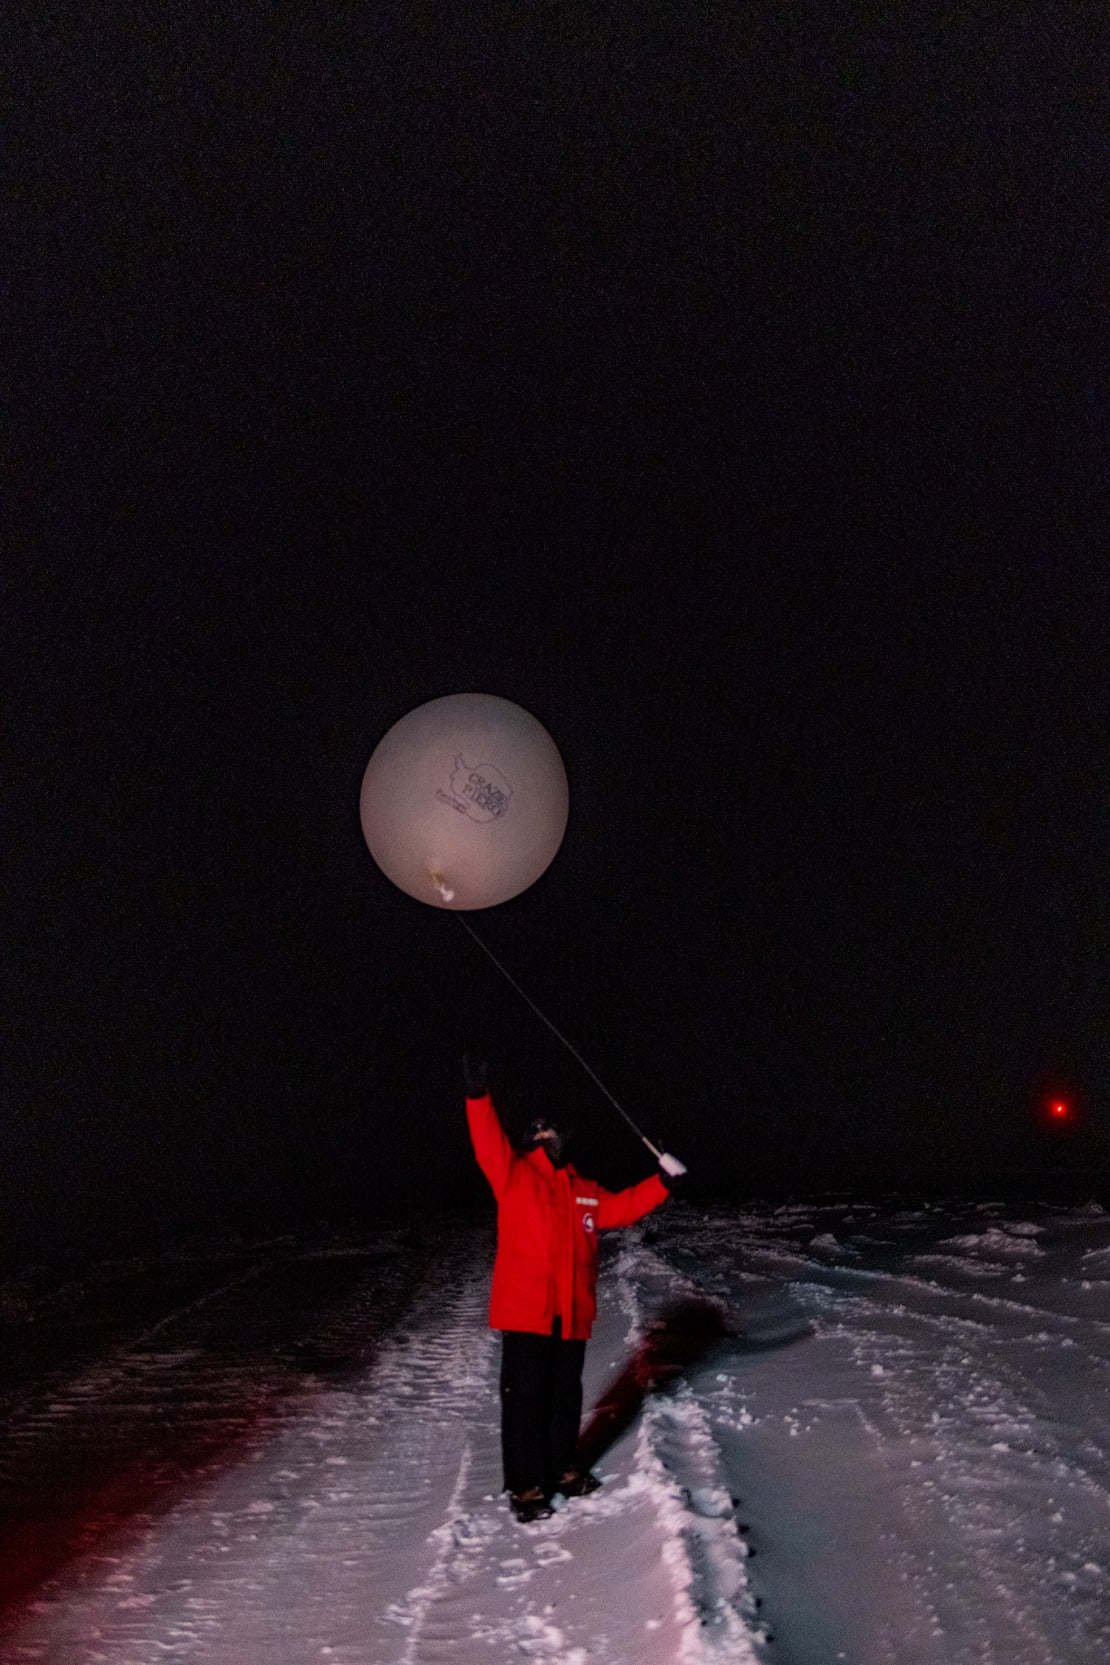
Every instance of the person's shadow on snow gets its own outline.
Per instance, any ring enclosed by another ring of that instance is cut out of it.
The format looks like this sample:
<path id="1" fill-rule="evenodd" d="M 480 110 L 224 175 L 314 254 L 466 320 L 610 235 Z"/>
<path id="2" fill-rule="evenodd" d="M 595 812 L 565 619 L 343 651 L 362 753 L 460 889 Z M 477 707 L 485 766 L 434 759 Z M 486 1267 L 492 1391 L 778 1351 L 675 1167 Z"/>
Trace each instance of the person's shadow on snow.
<path id="1" fill-rule="evenodd" d="M 711 1354 L 763 1351 L 792 1344 L 811 1333 L 811 1327 L 804 1322 L 757 1335 L 747 1335 L 729 1326 L 721 1309 L 711 1301 L 692 1297 L 669 1303 L 655 1315 L 633 1357 L 602 1393 L 580 1435 L 576 1463 L 585 1471 L 590 1470 L 634 1422 L 649 1394 L 671 1393 L 696 1365 L 703 1365 Z"/>

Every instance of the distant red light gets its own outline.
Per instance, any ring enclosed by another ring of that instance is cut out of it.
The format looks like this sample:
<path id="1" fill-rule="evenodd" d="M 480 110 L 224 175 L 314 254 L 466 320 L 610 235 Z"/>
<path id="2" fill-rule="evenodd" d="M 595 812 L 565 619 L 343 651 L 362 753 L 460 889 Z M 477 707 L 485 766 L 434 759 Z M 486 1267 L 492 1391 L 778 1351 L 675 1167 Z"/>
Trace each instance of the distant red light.
<path id="1" fill-rule="evenodd" d="M 1051 1106 L 1051 1113 L 1054 1118 L 1060 1119 L 1065 1118 L 1068 1114 L 1068 1107 L 1066 1103 L 1062 1101 L 1054 1101 Z"/>

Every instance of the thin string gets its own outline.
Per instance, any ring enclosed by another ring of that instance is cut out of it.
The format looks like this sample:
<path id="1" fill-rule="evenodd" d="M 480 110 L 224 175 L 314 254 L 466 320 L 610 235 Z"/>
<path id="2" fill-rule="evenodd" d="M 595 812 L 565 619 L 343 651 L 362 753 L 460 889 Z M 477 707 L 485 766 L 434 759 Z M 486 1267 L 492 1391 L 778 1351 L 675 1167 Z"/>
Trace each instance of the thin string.
<path id="1" fill-rule="evenodd" d="M 487 956 L 514 989 L 546 1026 L 563 1044 L 606 1098 L 624 1119 L 637 1136 L 659 1161 L 663 1155 L 643 1132 L 574 1046 L 522 988 L 470 924 L 461 911 L 450 910 L 458 922 Z"/>

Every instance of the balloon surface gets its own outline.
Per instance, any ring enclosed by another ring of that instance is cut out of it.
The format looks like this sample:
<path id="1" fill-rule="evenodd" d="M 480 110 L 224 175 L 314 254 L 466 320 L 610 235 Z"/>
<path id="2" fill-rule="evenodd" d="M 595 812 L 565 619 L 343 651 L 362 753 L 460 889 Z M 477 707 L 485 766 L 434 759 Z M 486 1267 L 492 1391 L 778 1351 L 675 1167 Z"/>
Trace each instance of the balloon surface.
<path id="1" fill-rule="evenodd" d="M 385 734 L 371 756 L 362 781 L 359 810 L 363 833 L 374 860 L 393 883 L 416 899 L 440 907 L 467 911 L 494 906 L 524 891 L 548 868 L 562 841 L 569 812 L 566 772 L 554 741 L 540 722 L 516 703 L 488 694 L 466 693 L 436 698 L 410 711 Z"/>

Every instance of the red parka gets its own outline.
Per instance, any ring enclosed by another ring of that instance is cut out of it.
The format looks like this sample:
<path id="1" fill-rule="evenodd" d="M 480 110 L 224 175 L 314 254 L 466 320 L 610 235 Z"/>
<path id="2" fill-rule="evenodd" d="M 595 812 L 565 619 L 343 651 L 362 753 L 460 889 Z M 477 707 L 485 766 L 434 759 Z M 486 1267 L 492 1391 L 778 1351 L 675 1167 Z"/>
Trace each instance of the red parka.
<path id="1" fill-rule="evenodd" d="M 489 1310 L 491 1328 L 550 1334 L 555 1316 L 561 1316 L 564 1338 L 588 1340 L 596 1313 L 597 1231 L 631 1224 L 668 1199 L 669 1192 L 656 1175 L 615 1194 L 580 1175 L 570 1163 L 557 1169 L 543 1148 L 522 1154 L 513 1150 L 488 1094 L 467 1100 L 467 1115 L 474 1152 L 498 1202 L 498 1239 Z"/>

